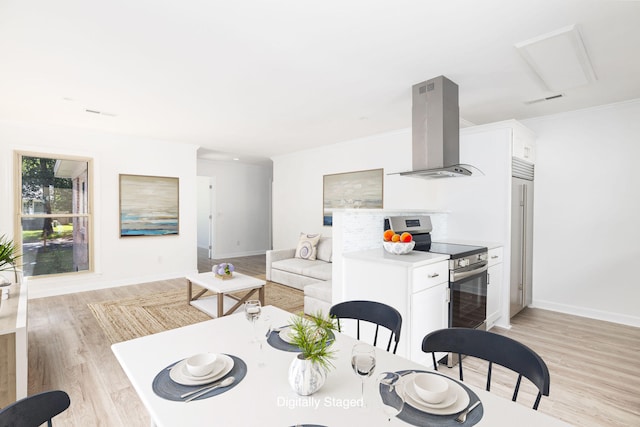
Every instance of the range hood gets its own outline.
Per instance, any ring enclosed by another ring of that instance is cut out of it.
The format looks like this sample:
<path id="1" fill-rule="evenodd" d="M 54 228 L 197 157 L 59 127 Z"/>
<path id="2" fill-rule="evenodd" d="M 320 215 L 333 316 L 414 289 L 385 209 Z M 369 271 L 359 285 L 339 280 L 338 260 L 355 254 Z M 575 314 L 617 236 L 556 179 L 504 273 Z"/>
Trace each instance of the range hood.
<path id="1" fill-rule="evenodd" d="M 417 177 L 430 179 L 448 177 L 469 176 L 475 173 L 481 173 L 478 169 L 472 166 L 459 163 L 459 140 L 460 136 L 459 125 L 458 85 L 445 77 L 440 76 L 412 86 L 412 171 L 399 173 L 403 176 Z"/>

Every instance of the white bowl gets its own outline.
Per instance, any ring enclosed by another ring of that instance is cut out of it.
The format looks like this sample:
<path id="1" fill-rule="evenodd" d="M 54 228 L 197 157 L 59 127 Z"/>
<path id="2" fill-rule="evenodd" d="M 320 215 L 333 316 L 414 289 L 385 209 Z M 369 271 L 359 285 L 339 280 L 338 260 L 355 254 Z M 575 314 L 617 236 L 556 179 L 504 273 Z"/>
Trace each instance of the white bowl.
<path id="1" fill-rule="evenodd" d="M 412 251 L 415 246 L 415 241 L 407 242 L 408 243 L 400 242 L 389 242 L 385 241 L 383 244 L 384 249 L 389 253 L 393 254 L 400 255 L 406 254 Z"/>
<path id="2" fill-rule="evenodd" d="M 213 370 L 215 362 L 217 358 L 216 354 L 210 353 L 202 353 L 189 357 L 186 361 L 186 367 L 188 372 L 192 375 L 196 377 L 203 376 L 209 374 Z"/>
<path id="3" fill-rule="evenodd" d="M 447 397 L 449 385 L 447 381 L 442 377 L 438 375 L 426 374 L 421 374 L 419 373 L 414 376 L 413 386 L 418 396 L 427 403 L 436 404 L 442 402 Z"/>

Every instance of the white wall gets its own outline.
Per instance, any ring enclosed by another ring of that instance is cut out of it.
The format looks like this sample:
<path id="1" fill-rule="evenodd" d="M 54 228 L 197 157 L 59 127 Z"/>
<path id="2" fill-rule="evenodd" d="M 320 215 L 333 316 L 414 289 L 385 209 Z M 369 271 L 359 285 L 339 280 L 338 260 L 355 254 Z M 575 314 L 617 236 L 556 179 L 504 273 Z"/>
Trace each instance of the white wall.
<path id="1" fill-rule="evenodd" d="M 323 202 L 323 175 L 372 169 L 384 168 L 384 209 L 417 209 L 438 210 L 436 188 L 427 186 L 427 181 L 387 174 L 411 170 L 411 134 L 409 128 L 399 131 L 382 134 L 320 148 L 273 157 L 274 166 L 273 201 L 273 248 L 278 249 L 287 248 L 296 246 L 300 232 L 313 233 L 319 232 L 327 236 L 331 236 L 331 227 L 325 227 L 322 222 Z"/>
<path id="2" fill-rule="evenodd" d="M 262 254 L 271 248 L 271 192 L 272 170 L 271 165 L 261 165 L 238 162 L 228 162 L 199 159 L 197 163 L 199 176 L 207 176 L 215 178 L 214 199 L 215 212 L 214 217 L 213 257 L 218 259 L 229 257 Z"/>
<path id="3" fill-rule="evenodd" d="M 537 136 L 537 154 L 535 183 L 533 296 L 536 306 L 597 318 L 640 326 L 640 279 L 634 274 L 640 257 L 640 174 L 637 167 L 640 156 L 640 99 L 635 101 L 523 121 Z"/>
<path id="4" fill-rule="evenodd" d="M 0 121 L 0 201 L 0 234 L 5 233 L 13 236 L 14 183 L 13 176 L 15 150 L 56 155 L 82 156 L 93 159 L 94 243 L 95 272 L 61 276 L 50 278 L 31 278 L 29 288 L 30 298 L 180 277 L 197 270 L 196 227 L 196 146 L 106 133 L 81 129 Z M 119 238 L 119 173 L 179 177 L 180 227 L 178 236 L 137 237 Z"/>

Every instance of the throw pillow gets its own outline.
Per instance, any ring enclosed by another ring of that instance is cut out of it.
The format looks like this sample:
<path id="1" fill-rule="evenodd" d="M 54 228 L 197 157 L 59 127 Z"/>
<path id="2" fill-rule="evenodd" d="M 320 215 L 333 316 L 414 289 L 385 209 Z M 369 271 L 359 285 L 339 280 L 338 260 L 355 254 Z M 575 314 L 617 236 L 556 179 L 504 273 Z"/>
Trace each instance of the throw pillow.
<path id="1" fill-rule="evenodd" d="M 300 236 L 297 248 L 296 247 L 295 257 L 298 258 L 310 260 L 316 260 L 317 248 L 317 244 L 321 236 L 320 234 L 311 234 L 301 233 Z"/>
<path id="2" fill-rule="evenodd" d="M 332 260 L 332 239 L 328 237 L 322 237 L 319 241 L 317 245 L 317 252 L 316 256 L 318 260 L 329 262 L 333 261 Z"/>

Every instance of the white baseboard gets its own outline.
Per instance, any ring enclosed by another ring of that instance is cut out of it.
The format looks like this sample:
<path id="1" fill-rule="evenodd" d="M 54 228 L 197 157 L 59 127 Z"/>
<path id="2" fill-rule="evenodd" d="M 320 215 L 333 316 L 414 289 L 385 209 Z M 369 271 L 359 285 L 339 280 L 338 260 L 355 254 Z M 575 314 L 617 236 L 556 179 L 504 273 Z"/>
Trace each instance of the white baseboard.
<path id="1" fill-rule="evenodd" d="M 184 278 L 190 274 L 198 274 L 197 270 L 180 272 L 161 275 L 132 277 L 113 280 L 101 280 L 101 275 L 89 273 L 71 278 L 68 276 L 59 277 L 55 280 L 50 278 L 29 280 L 29 286 L 28 295 L 29 299 L 33 299 L 75 293 L 116 287 L 132 285 L 157 281 Z"/>
<path id="2" fill-rule="evenodd" d="M 213 255 L 213 259 L 224 260 L 222 259 L 229 258 L 242 257 L 247 256 L 262 255 L 266 254 L 266 250 L 260 250 L 256 251 L 236 252 L 220 253 L 216 253 Z"/>
<path id="3" fill-rule="evenodd" d="M 583 307 L 576 306 L 541 300 L 534 300 L 530 307 L 544 309 L 584 317 L 632 326 L 636 327 L 640 327 L 640 317 L 604 311 Z"/>

